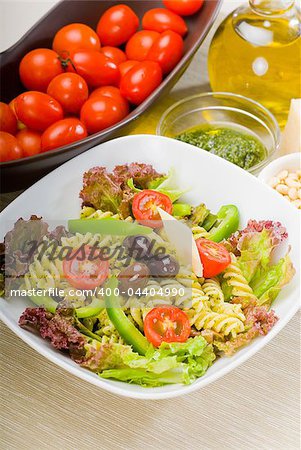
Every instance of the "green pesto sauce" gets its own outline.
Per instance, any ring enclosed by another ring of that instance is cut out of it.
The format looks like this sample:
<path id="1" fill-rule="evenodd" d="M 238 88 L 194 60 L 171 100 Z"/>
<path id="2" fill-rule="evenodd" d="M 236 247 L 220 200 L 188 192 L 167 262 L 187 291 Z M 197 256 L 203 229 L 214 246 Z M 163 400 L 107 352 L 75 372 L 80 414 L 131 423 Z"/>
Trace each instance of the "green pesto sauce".
<path id="1" fill-rule="evenodd" d="M 196 146 L 219 156 L 245 169 L 249 169 L 266 158 L 266 149 L 259 139 L 252 135 L 229 127 L 222 127 L 215 125 L 202 125 L 200 126 L 186 131 L 174 137 L 179 140 Z"/>

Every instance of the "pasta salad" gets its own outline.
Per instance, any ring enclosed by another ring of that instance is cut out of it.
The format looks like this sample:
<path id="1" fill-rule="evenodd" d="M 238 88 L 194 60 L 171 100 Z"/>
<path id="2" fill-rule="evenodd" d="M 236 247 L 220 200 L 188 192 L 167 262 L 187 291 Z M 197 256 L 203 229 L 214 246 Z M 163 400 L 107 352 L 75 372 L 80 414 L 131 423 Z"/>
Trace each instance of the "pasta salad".
<path id="1" fill-rule="evenodd" d="M 19 325 L 37 333 L 59 351 L 65 352 L 77 363 L 104 378 L 153 387 L 176 383 L 188 384 L 204 375 L 217 358 L 229 356 L 259 336 L 267 334 L 278 320 L 271 306 L 281 289 L 290 282 L 295 272 L 288 253 L 276 262 L 272 258 L 275 250 L 288 236 L 285 228 L 280 223 L 269 220 L 250 220 L 244 228 L 239 229 L 239 209 L 234 205 L 221 205 L 219 211 L 213 212 L 203 203 L 193 206 L 181 200 L 185 191 L 177 186 L 176 175 L 173 170 L 166 174 L 159 173 L 149 164 L 133 163 L 115 167 L 111 174 L 105 167 L 95 167 L 85 173 L 81 192 L 82 208 L 79 218 L 70 219 L 67 225 L 53 228 L 41 218 L 32 215 L 29 220 L 19 219 L 12 230 L 7 233 L 1 248 L 1 292 L 10 302 L 19 295 L 28 297 L 34 305 L 25 309 L 19 320 Z"/>

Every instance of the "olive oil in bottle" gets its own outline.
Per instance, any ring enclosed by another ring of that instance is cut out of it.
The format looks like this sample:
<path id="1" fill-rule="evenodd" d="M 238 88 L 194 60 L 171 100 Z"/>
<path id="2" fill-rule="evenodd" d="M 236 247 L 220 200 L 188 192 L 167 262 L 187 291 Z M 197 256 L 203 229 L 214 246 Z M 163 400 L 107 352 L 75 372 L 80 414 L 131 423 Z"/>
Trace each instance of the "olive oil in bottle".
<path id="1" fill-rule="evenodd" d="M 269 109 L 276 117 L 281 127 L 285 126 L 291 99 L 301 97 L 300 91 L 301 87 L 300 74 L 301 62 L 300 13 L 293 0 L 249 0 L 249 5 L 237 9 L 224 20 L 218 29 L 211 43 L 208 61 L 210 82 L 213 91 L 226 91 L 244 95 L 261 103 Z"/>

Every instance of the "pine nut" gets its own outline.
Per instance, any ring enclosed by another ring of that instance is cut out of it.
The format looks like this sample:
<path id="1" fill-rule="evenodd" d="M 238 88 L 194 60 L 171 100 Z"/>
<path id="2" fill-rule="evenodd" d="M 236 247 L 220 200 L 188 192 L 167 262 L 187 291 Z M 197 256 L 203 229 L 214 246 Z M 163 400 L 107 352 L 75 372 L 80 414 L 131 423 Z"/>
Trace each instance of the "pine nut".
<path id="1" fill-rule="evenodd" d="M 276 187 L 277 192 L 278 192 L 283 195 L 289 194 L 288 193 L 289 189 L 287 185 L 283 184 L 278 184 Z"/>
<path id="2" fill-rule="evenodd" d="M 292 179 L 288 177 L 287 179 L 286 177 L 285 184 L 290 187 L 298 188 L 300 187 L 300 183 L 299 182 Z"/>
<path id="3" fill-rule="evenodd" d="M 288 178 L 296 180 L 298 180 L 298 176 L 296 172 L 291 172 L 288 174 Z"/>
<path id="4" fill-rule="evenodd" d="M 301 209 L 301 200 L 299 199 L 292 201 L 293 202 L 291 203 L 299 209 Z"/>
<path id="5" fill-rule="evenodd" d="M 296 172 L 299 178 L 301 178 L 301 170 L 297 170 Z"/>
<path id="6" fill-rule="evenodd" d="M 300 200 L 301 198 L 301 189 L 298 190 L 298 196 Z"/>
<path id="7" fill-rule="evenodd" d="M 275 188 L 280 182 L 279 178 L 275 177 L 274 177 L 270 179 L 269 185 L 273 188 Z"/>
<path id="8" fill-rule="evenodd" d="M 288 170 L 282 170 L 277 176 L 277 178 L 281 179 L 279 180 L 285 180 L 283 179 L 287 178 L 288 174 L 289 174 Z"/>
<path id="9" fill-rule="evenodd" d="M 290 188 L 288 192 L 288 195 L 291 200 L 296 200 L 298 197 L 298 193 L 296 188 Z"/>

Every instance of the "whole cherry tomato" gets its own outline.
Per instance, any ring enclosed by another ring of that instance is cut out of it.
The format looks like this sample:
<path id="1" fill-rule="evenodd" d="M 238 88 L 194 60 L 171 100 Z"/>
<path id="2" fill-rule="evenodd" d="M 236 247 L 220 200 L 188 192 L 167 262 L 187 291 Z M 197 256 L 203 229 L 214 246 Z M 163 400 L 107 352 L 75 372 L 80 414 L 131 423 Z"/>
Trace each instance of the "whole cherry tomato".
<path id="1" fill-rule="evenodd" d="M 103 96 L 113 98 L 117 100 L 120 104 L 120 106 L 124 112 L 125 116 L 129 114 L 129 104 L 127 100 L 121 95 L 120 91 L 117 87 L 111 86 L 105 86 L 98 88 L 92 92 L 89 98 L 91 99 L 96 97 Z"/>
<path id="2" fill-rule="evenodd" d="M 23 150 L 23 155 L 24 157 L 28 156 L 32 156 L 37 154 L 41 152 L 41 133 L 40 133 L 36 131 L 27 129 L 23 129 L 17 133 L 16 138 L 18 142 Z"/>
<path id="3" fill-rule="evenodd" d="M 23 151 L 20 145 L 17 140 L 13 135 L 6 132 L 0 131 L 0 162 L 3 162 L 18 159 L 23 157 Z"/>
<path id="4" fill-rule="evenodd" d="M 62 120 L 58 121 L 45 130 L 41 138 L 41 151 L 44 152 L 58 148 L 69 144 L 87 137 L 87 131 L 85 126 L 79 119 L 75 118 L 67 118 Z"/>
<path id="5" fill-rule="evenodd" d="M 164 5 L 170 10 L 182 16 L 188 16 L 194 14 L 203 6 L 204 2 L 204 0 L 163 0 Z"/>
<path id="6" fill-rule="evenodd" d="M 151 61 L 145 61 L 139 63 L 130 70 L 121 78 L 120 87 L 120 91 L 122 95 L 135 105 L 141 104 L 160 84 L 162 80 L 162 71 L 159 64 L 155 62 Z"/>
<path id="7" fill-rule="evenodd" d="M 77 51 L 71 54 L 69 59 L 73 62 L 68 64 L 67 69 L 68 72 L 75 72 L 84 78 L 88 85 L 93 88 L 105 85 L 117 85 L 120 78 L 120 74 L 117 65 L 112 60 L 101 53 L 93 50 L 85 50 L 81 51 Z"/>
<path id="8" fill-rule="evenodd" d="M 134 34 L 129 40 L 126 45 L 126 54 L 129 60 L 141 61 L 145 60 L 149 51 L 154 43 L 160 35 L 157 31 L 151 31 L 143 30 Z"/>
<path id="9" fill-rule="evenodd" d="M 89 134 L 96 133 L 113 125 L 123 119 L 126 115 L 123 108 L 122 108 L 118 99 L 105 96 L 96 96 L 88 100 L 82 107 L 80 116 L 81 120 L 85 125 L 87 129 Z"/>
<path id="10" fill-rule="evenodd" d="M 63 110 L 60 104 L 55 99 L 44 93 L 33 91 L 29 91 L 17 96 L 15 103 L 15 108 L 17 116 L 28 128 L 38 131 L 43 131 L 55 122 L 63 118 Z"/>
<path id="11" fill-rule="evenodd" d="M 160 36 L 153 45 L 149 52 L 148 51 L 147 60 L 154 61 L 160 64 L 163 74 L 169 73 L 177 64 L 180 60 L 183 54 L 184 50 L 184 45 L 182 37 L 178 34 L 172 31 L 166 31 L 160 35 Z"/>
<path id="12" fill-rule="evenodd" d="M 78 114 L 82 106 L 88 98 L 89 92 L 87 84 L 85 80 L 79 75 L 75 73 L 64 73 L 54 78 L 50 83 L 47 90 L 47 94 L 57 100 L 61 105 L 63 109 L 66 113 L 74 114 Z"/>
<path id="13" fill-rule="evenodd" d="M 14 113 L 11 109 L 6 103 L 0 102 L 0 130 L 14 135 L 17 131 L 17 121 L 16 117 Z"/>
<path id="14" fill-rule="evenodd" d="M 58 31 L 55 36 L 53 42 L 52 48 L 60 55 L 66 57 L 72 52 L 78 49 L 83 50 L 94 50 L 99 51 L 101 46 L 99 39 L 95 31 L 87 25 L 78 23 L 74 23 L 65 26 Z"/>
<path id="15" fill-rule="evenodd" d="M 45 92 L 51 80 L 56 76 L 64 72 L 58 55 L 55 51 L 45 48 L 39 48 L 31 51 L 24 56 L 19 66 L 19 73 L 22 84 L 29 90 L 35 90 Z"/>
<path id="16" fill-rule="evenodd" d="M 138 62 L 140 61 L 128 60 L 122 63 L 118 66 L 120 73 L 121 77 L 122 77 L 131 69 L 136 65 L 140 63 Z"/>
<path id="17" fill-rule="evenodd" d="M 146 12 L 142 20 L 142 25 L 143 29 L 156 31 L 160 33 L 169 30 L 176 32 L 182 36 L 186 34 L 188 30 L 187 26 L 183 18 L 177 14 L 173 12 L 163 8 L 155 8 Z"/>
<path id="18" fill-rule="evenodd" d="M 106 47 L 102 47 L 100 51 L 107 57 L 111 59 L 117 66 L 121 63 L 127 60 L 127 56 L 126 55 L 121 49 L 114 47 L 108 46 L 104 46 Z"/>
<path id="19" fill-rule="evenodd" d="M 139 20 L 137 16 L 131 8 L 125 5 L 121 4 L 112 7 L 105 11 L 105 13 L 101 17 L 98 23 L 97 28 L 97 33 L 99 37 L 102 44 L 106 46 L 119 46 L 128 41 L 128 40 L 137 30 L 139 26 Z"/>

